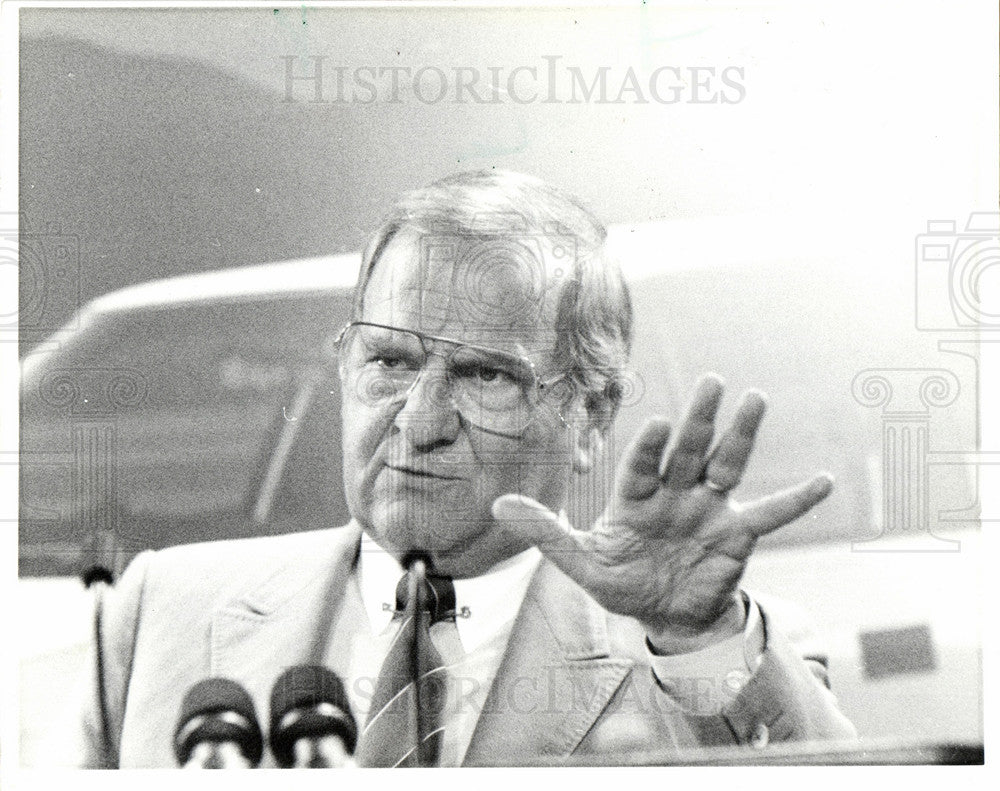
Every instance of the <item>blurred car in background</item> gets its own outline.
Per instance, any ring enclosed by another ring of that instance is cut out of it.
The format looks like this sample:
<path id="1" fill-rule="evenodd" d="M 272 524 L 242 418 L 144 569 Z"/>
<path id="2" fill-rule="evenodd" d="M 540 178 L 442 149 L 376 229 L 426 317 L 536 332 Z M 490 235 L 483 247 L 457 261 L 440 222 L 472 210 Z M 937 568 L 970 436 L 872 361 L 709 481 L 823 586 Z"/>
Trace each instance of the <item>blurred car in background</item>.
<path id="1" fill-rule="evenodd" d="M 913 331 L 912 304 L 895 269 L 837 268 L 826 254 L 776 243 L 759 222 L 705 220 L 614 227 L 610 237 L 632 286 L 638 331 L 623 407 L 602 461 L 588 477 L 573 480 L 570 519 L 582 528 L 600 512 L 619 451 L 650 413 L 677 417 L 697 376 L 713 369 L 729 384 L 722 420 L 747 386 L 767 391 L 771 407 L 739 497 L 750 500 L 827 468 L 838 478 L 835 494 L 800 521 L 762 540 L 746 576 L 747 588 L 796 601 L 813 616 L 830 655 L 834 692 L 864 740 L 982 741 L 977 494 L 971 469 L 936 458 L 975 448 L 976 396 L 966 388 L 921 408 L 892 411 L 879 394 L 880 361 L 914 360 L 912 368 L 892 369 L 904 378 L 954 370 L 955 383 L 971 375 L 967 358 L 947 360 L 929 337 Z M 138 551 L 181 543 L 324 528 L 347 523 L 340 452 L 339 388 L 327 341 L 347 319 L 359 256 L 351 255 L 270 264 L 155 281 L 106 295 L 85 306 L 66 328 L 22 360 L 19 542 L 22 597 L 21 672 L 21 761 L 30 766 L 51 760 L 43 744 L 72 725 L 64 697 L 79 670 L 90 628 L 89 599 L 78 576 L 96 563 L 117 574 Z M 899 449 L 910 455 L 901 477 L 889 457 Z"/>

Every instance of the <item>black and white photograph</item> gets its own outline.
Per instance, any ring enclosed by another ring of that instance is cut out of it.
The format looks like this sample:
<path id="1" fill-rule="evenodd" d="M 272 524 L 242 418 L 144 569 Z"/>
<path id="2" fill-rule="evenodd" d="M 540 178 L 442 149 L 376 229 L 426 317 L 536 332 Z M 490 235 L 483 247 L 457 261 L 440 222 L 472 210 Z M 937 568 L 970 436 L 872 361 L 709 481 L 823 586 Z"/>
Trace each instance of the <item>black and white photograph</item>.
<path id="1" fill-rule="evenodd" d="M 44 770 L 532 767 L 539 782 L 595 782 L 660 783 L 699 781 L 716 767 L 804 767 L 796 785 L 837 767 L 952 767 L 935 782 L 985 784 L 996 598 L 989 570 L 997 550 L 1000 480 L 1000 245 L 997 4 L 984 2 L 259 3 L 75 2 L 3 2 L 2 165 L 0 172 L 0 480 L 4 606 L 0 773 L 5 788 L 50 787 Z M 467 784 L 475 774 L 404 773 L 402 782 Z M 343 782 L 340 778 L 300 772 L 263 782 Z M 132 777 L 78 772 L 59 783 Z M 396 778 L 355 772 L 344 786 Z"/>

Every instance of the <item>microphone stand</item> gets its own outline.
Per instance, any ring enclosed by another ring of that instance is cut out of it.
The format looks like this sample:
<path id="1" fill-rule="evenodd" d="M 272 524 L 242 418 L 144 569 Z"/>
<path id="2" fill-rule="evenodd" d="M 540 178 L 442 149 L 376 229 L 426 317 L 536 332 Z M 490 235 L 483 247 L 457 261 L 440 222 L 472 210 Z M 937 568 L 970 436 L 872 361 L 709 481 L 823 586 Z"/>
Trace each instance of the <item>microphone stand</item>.
<path id="1" fill-rule="evenodd" d="M 427 760 L 421 725 L 421 691 L 420 678 L 422 669 L 419 665 L 420 649 L 420 642 L 428 631 L 425 621 L 429 616 L 426 605 L 426 562 L 418 557 L 411 565 L 408 583 L 409 591 L 408 600 L 414 608 L 414 637 L 411 647 L 411 666 L 413 682 L 413 703 L 411 719 L 415 753 L 419 768 L 431 765 Z"/>
<path id="2" fill-rule="evenodd" d="M 104 601 L 105 595 L 113 583 L 113 577 L 110 571 L 103 566 L 98 565 L 85 569 L 81 576 L 84 587 L 93 589 L 94 607 L 92 626 L 95 650 L 95 666 L 97 695 L 100 716 L 102 761 L 104 766 L 115 767 L 119 765 L 118 751 L 114 743 L 109 716 L 108 698 L 104 660 L 103 619 Z"/>

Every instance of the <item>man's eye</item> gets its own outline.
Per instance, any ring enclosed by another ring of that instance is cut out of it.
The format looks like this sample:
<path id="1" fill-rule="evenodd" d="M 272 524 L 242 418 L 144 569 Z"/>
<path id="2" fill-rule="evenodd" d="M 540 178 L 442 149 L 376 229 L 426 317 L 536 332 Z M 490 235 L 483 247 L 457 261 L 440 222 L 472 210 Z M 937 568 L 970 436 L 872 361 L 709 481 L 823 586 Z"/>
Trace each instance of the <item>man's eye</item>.
<path id="1" fill-rule="evenodd" d="M 369 358 L 368 362 L 376 364 L 379 367 L 392 370 L 402 370 L 408 367 L 406 360 L 401 357 L 384 354 L 374 354 Z"/>
<path id="2" fill-rule="evenodd" d="M 507 386 L 516 383 L 517 379 L 510 372 L 492 366 L 480 365 L 474 367 L 465 374 L 471 377 L 478 385 L 503 386 Z"/>

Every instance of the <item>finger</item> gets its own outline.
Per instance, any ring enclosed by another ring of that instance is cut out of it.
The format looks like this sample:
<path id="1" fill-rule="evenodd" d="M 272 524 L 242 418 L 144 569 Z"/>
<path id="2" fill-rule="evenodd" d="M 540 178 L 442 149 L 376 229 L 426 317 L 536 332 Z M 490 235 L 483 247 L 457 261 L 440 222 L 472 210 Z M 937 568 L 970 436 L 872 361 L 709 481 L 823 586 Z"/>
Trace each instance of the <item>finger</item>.
<path id="1" fill-rule="evenodd" d="M 750 456 L 758 429 L 766 409 L 766 397 L 760 391 L 750 391 L 744 396 L 731 424 L 712 453 L 705 469 L 704 478 L 710 481 L 724 491 L 728 491 L 736 486 L 742 478 Z"/>
<path id="2" fill-rule="evenodd" d="M 582 584 L 587 576 L 589 553 L 582 540 L 583 533 L 574 529 L 557 515 L 540 503 L 523 495 L 507 494 L 496 499 L 491 507 L 493 515 L 503 529 L 524 542 L 538 547 L 546 557 L 571 578 Z"/>
<path id="3" fill-rule="evenodd" d="M 644 424 L 640 431 L 632 440 L 624 453 L 617 477 L 618 496 L 627 499 L 645 499 L 659 489 L 661 482 L 659 475 L 661 458 L 671 433 L 670 423 L 663 417 L 652 417 Z"/>
<path id="4" fill-rule="evenodd" d="M 715 374 L 708 374 L 700 380 L 685 417 L 666 454 L 661 476 L 669 488 L 678 489 L 688 488 L 700 481 L 704 469 L 705 455 L 711 443 L 714 432 L 714 423 L 723 392 L 723 381 Z"/>
<path id="5" fill-rule="evenodd" d="M 790 523 L 807 512 L 831 493 L 834 482 L 833 476 L 828 473 L 822 473 L 810 480 L 798 485 L 743 505 L 742 512 L 753 533 L 757 536 L 762 536 Z"/>

